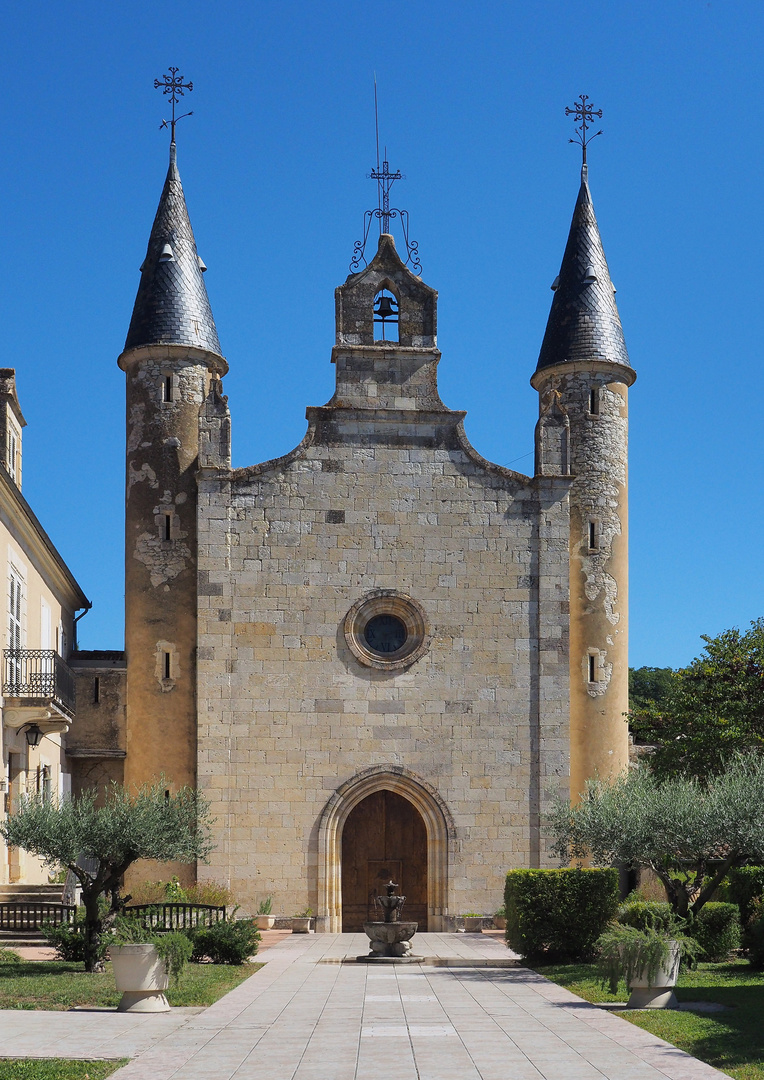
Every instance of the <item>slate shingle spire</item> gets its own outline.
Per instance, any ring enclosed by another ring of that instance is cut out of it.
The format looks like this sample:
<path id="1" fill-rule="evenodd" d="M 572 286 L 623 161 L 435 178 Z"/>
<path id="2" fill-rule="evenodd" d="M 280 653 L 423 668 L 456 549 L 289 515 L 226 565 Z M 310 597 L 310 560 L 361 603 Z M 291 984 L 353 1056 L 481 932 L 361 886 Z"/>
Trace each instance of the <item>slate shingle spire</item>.
<path id="1" fill-rule="evenodd" d="M 555 284 L 555 293 L 537 365 L 536 371 L 565 362 L 597 360 L 631 366 L 626 347 L 613 289 L 588 185 L 587 166 L 583 165 L 581 184 L 558 279 Z"/>
<path id="2" fill-rule="evenodd" d="M 221 349 L 202 273 L 203 264 L 199 258 L 176 162 L 176 144 L 172 142 L 170 148 L 170 164 L 149 240 L 147 254 L 141 269 L 142 274 L 124 349 L 156 344 L 171 344 L 197 347 L 221 356 Z"/>

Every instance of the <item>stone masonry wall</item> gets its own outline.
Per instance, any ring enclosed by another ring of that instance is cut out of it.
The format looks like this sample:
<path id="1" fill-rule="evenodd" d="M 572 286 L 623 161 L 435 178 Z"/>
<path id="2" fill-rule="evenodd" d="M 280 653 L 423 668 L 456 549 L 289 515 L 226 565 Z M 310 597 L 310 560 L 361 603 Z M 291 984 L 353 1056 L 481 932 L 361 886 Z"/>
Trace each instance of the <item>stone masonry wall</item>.
<path id="1" fill-rule="evenodd" d="M 426 412 L 412 399 L 408 415 L 370 408 L 366 416 L 346 407 L 312 410 L 309 432 L 299 449 L 285 458 L 246 470 L 206 470 L 199 483 L 198 781 L 216 814 L 218 846 L 200 876 L 228 880 L 247 910 L 269 894 L 279 914 L 310 907 L 323 916 L 317 884 L 321 874 L 320 822 L 332 794 L 371 766 L 402 767 L 438 792 L 456 827 L 449 841 L 447 909 L 443 915 L 495 910 L 502 901 L 503 876 L 508 868 L 550 864 L 538 825 L 549 796 L 568 789 L 568 485 L 560 478 L 529 479 L 483 461 L 467 443 L 458 414 Z M 362 665 L 348 648 L 343 627 L 349 608 L 375 590 L 392 590 L 411 596 L 424 610 L 429 644 L 421 658 L 403 671 L 381 671 Z"/>

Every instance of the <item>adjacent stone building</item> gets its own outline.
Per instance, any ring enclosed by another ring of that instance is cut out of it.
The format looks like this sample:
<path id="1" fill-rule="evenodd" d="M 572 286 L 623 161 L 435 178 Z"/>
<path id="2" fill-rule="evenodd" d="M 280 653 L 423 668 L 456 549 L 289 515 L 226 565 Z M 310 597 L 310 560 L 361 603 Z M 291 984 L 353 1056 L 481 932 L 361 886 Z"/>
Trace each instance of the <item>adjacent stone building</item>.
<path id="1" fill-rule="evenodd" d="M 18 398 L 14 368 L 0 368 L 0 577 L 4 583 L 0 608 L 0 636 L 2 640 L 2 695 L 0 699 L 0 820 L 4 819 L 23 795 L 59 798 L 71 791 L 71 765 L 63 749 L 67 735 L 76 723 L 74 674 L 68 665 L 78 619 L 91 605 L 22 493 L 22 433 L 26 425 Z M 26 897 L 46 900 L 44 887 L 48 881 L 49 869 L 41 860 L 20 849 L 7 846 L 0 837 L 0 901 Z"/>
<path id="2" fill-rule="evenodd" d="M 437 293 L 403 265 L 391 235 L 382 234 L 374 260 L 336 289 L 335 394 L 325 406 L 308 408 L 306 437 L 292 453 L 265 463 L 233 470 L 230 455 L 231 417 L 221 383 L 226 371 L 183 194 L 173 142 L 169 170 L 152 230 L 126 345 L 119 362 L 127 377 L 126 670 L 112 654 L 92 654 L 112 672 L 114 716 L 91 721 L 95 745 L 77 747 L 90 784 L 114 774 L 124 753 L 124 779 L 138 784 L 163 772 L 170 784 L 198 784 L 213 805 L 217 847 L 199 875 L 227 881 L 247 909 L 270 894 L 279 913 L 313 908 L 318 930 L 359 929 L 380 882 L 394 876 L 408 897 L 407 913 L 431 931 L 446 928 L 463 911 L 493 911 L 501 902 L 503 875 L 511 867 L 550 865 L 542 819 L 551 798 L 580 791 L 586 776 L 615 774 L 627 761 L 627 636 L 626 397 L 633 375 L 584 172 L 533 385 L 541 397 L 533 477 L 485 461 L 466 439 L 462 413 L 445 408 L 437 391 Z"/>

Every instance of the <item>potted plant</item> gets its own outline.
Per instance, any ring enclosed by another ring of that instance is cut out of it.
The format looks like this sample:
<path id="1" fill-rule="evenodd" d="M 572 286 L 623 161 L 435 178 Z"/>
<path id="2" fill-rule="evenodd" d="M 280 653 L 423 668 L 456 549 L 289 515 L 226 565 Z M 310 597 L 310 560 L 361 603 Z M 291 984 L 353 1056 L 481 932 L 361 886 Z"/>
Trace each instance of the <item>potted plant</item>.
<path id="1" fill-rule="evenodd" d="M 192 952 L 192 943 L 183 933 L 156 933 L 136 918 L 121 917 L 116 920 L 109 949 L 117 988 L 123 994 L 116 1010 L 135 1012 L 167 1012 L 170 1007 L 165 994 L 170 978 L 177 982 Z"/>
<path id="2" fill-rule="evenodd" d="M 494 928 L 501 930 L 506 930 L 506 916 L 505 907 L 502 905 L 494 914 L 493 918 Z"/>
<path id="3" fill-rule="evenodd" d="M 464 930 L 468 933 L 482 933 L 482 928 L 483 916 L 477 913 L 467 913 L 462 916 L 464 923 Z"/>
<path id="4" fill-rule="evenodd" d="M 693 964 L 702 950 L 695 940 L 683 934 L 677 926 L 667 929 L 653 926 L 637 927 L 615 923 L 598 939 L 599 962 L 603 983 L 608 985 L 611 993 L 616 994 L 619 979 L 623 977 L 631 992 L 626 1008 L 677 1008 L 677 1003 L 673 988 L 676 984 L 681 960 L 686 959 Z"/>
<path id="5" fill-rule="evenodd" d="M 269 896 L 260 902 L 256 919 L 257 928 L 260 930 L 269 930 L 273 929 L 275 922 L 275 916 L 271 915 L 272 905 L 272 897 Z"/>
<path id="6" fill-rule="evenodd" d="M 292 917 L 291 923 L 292 933 L 311 933 L 310 924 L 313 913 L 312 908 L 308 907 L 301 913 Z"/>

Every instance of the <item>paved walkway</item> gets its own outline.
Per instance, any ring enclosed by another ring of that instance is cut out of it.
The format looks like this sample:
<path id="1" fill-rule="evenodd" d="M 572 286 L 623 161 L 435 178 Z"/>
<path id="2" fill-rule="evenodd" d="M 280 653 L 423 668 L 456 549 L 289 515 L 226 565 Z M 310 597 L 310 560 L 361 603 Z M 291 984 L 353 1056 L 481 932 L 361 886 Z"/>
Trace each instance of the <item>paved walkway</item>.
<path id="1" fill-rule="evenodd" d="M 417 935 L 414 945 L 423 963 L 382 967 L 342 962 L 366 952 L 365 935 L 290 935 L 268 950 L 263 968 L 207 1010 L 178 1009 L 160 1016 L 135 1016 L 95 1010 L 64 1013 L 0 1012 L 0 1053 L 5 1056 L 134 1058 L 114 1075 L 115 1080 L 374 1080 L 393 1074 L 397 1080 L 700 1080 L 724 1077 L 721 1073 L 621 1019 L 587 1003 L 525 968 L 507 966 L 508 954 L 502 943 L 483 935 Z"/>

